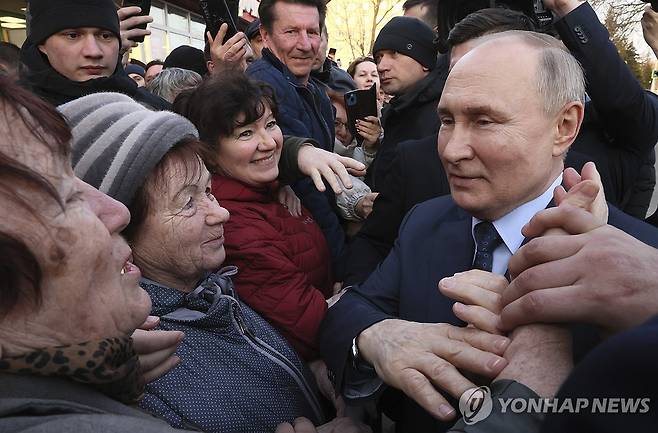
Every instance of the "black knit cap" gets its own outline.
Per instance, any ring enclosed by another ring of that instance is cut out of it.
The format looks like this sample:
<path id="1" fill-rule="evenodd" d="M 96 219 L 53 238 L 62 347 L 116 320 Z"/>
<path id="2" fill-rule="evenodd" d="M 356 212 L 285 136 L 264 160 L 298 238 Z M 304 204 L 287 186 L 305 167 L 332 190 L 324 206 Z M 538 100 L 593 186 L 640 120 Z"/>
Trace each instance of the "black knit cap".
<path id="1" fill-rule="evenodd" d="M 116 6 L 113 0 L 29 0 L 29 9 L 31 17 L 29 38 L 34 44 L 39 44 L 52 35 L 62 30 L 71 28 L 94 27 L 110 31 L 120 40 L 120 29 Z"/>
<path id="2" fill-rule="evenodd" d="M 185 45 L 183 45 L 174 49 L 167 57 L 164 62 L 163 69 L 166 69 L 175 67 L 190 70 L 196 72 L 203 77 L 208 73 L 206 62 L 203 51 L 193 47 Z"/>
<path id="3" fill-rule="evenodd" d="M 437 60 L 438 48 L 434 43 L 435 35 L 431 28 L 417 18 L 404 16 L 399 16 L 391 19 L 380 31 L 374 43 L 373 50 L 374 55 L 381 50 L 393 50 L 412 58 L 425 67 L 431 70 L 436 66 Z"/>

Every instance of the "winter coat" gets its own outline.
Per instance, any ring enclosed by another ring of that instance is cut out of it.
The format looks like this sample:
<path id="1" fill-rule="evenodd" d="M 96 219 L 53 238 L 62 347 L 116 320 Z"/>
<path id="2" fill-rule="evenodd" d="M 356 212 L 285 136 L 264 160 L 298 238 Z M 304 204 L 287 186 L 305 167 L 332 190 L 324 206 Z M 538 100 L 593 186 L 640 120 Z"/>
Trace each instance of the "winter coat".
<path id="1" fill-rule="evenodd" d="M 385 189 L 384 185 L 391 170 L 396 153 L 397 145 L 404 141 L 420 139 L 437 133 L 440 126 L 436 110 L 443 88 L 447 71 L 447 65 L 440 63 L 425 77 L 406 93 L 393 99 L 383 110 L 381 120 L 384 135 L 372 164 L 369 168 L 369 173 L 366 180 L 374 191 L 380 191 Z"/>
<path id="2" fill-rule="evenodd" d="M 320 229 L 304 208 L 302 217 L 294 217 L 276 200 L 277 182 L 261 188 L 248 186 L 236 180 L 220 176 L 213 176 L 212 191 L 222 206 L 229 210 L 231 216 L 225 227 L 226 262 L 239 268 L 240 272 L 235 278 L 236 288 L 242 300 L 255 310 L 279 330 L 305 359 L 309 360 L 317 358 L 317 331 L 327 309 L 325 298 L 331 295 L 332 285 L 327 244 Z"/>
<path id="3" fill-rule="evenodd" d="M 330 152 L 333 150 L 335 137 L 333 108 L 327 95 L 323 84 L 313 78 L 309 79 L 307 85 L 302 85 L 284 64 L 268 49 L 263 49 L 262 58 L 252 63 L 247 70 L 248 77 L 266 82 L 274 89 L 277 99 L 278 112 L 277 121 L 284 135 L 312 138 L 318 143 L 320 148 Z M 345 241 L 345 234 L 338 217 L 334 192 L 328 187 L 324 193 L 317 191 L 312 181 L 307 177 L 290 184 L 304 205 L 311 213 L 322 230 L 331 252 L 332 268 L 338 279 L 342 276 L 343 261 L 346 250 Z"/>
<path id="4" fill-rule="evenodd" d="M 314 380 L 303 362 L 284 338 L 268 323 L 240 300 L 235 293 L 230 277 L 237 272 L 236 268 L 230 267 L 208 277 L 193 292 L 185 293 L 143 278 L 141 285 L 152 298 L 152 314 L 160 317 L 159 329 L 184 331 L 185 335 L 176 352 L 182 362 L 166 375 L 147 385 L 145 397 L 140 404 L 143 408 L 166 419 L 173 426 L 179 428 L 191 425 L 207 433 L 257 432 L 273 432 L 279 423 L 291 421 L 300 416 L 308 417 L 318 424 L 324 420 L 317 398 L 317 391 Z"/>
<path id="5" fill-rule="evenodd" d="M 109 397 L 90 386 L 61 377 L 45 377 L 33 375 L 0 374 L 0 433 L 34 433 L 38 432 L 59 433 L 126 433 L 194 433 L 189 430 L 181 430 L 172 428 L 165 422 L 137 408 L 124 404 Z"/>
<path id="6" fill-rule="evenodd" d="M 117 92 L 125 94 L 140 103 L 155 110 L 170 110 L 172 104 L 140 87 L 126 74 L 120 61 L 118 61 L 115 70 L 111 76 L 93 79 L 83 82 L 72 81 L 55 70 L 39 50 L 37 45 L 28 38 L 21 48 L 21 61 L 25 66 L 21 73 L 21 84 L 39 96 L 56 106 L 66 103 L 89 94 L 100 92 Z"/>

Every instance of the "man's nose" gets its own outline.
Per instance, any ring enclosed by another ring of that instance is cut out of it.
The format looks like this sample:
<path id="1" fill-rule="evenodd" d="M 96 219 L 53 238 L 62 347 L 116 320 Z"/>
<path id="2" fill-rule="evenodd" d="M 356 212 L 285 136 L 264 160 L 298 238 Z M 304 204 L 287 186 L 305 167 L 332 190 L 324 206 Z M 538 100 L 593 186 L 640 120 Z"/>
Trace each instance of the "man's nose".
<path id="1" fill-rule="evenodd" d="M 465 160 L 473 158 L 473 152 L 470 141 L 470 134 L 466 128 L 457 124 L 452 127 L 452 130 L 443 130 L 439 132 L 438 143 L 439 152 L 442 158 L 447 162 L 456 164 L 463 160 Z"/>
<path id="2" fill-rule="evenodd" d="M 99 43 L 94 35 L 87 35 L 84 39 L 84 43 L 82 53 L 85 57 L 89 57 L 96 58 L 102 57 L 103 53 L 100 47 Z"/>

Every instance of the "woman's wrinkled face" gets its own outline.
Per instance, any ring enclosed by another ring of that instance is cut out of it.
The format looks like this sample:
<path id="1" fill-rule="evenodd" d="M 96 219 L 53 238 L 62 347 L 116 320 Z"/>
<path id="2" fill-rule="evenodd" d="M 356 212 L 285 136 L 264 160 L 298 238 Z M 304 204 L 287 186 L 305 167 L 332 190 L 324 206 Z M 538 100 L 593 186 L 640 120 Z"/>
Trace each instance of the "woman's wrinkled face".
<path id="1" fill-rule="evenodd" d="M 13 188 L 32 207 L 33 212 L 16 202 L 10 203 L 6 197 L 0 196 L 0 206 L 14 211 L 5 213 L 0 229 L 18 234 L 37 258 L 43 274 L 41 286 L 42 304 L 37 311 L 22 310 L 17 314 L 27 314 L 44 329 L 44 335 L 57 334 L 57 340 L 64 344 L 129 334 L 144 321 L 150 310 L 150 297 L 139 285 L 140 271 L 131 262 L 131 250 L 120 234 L 130 218 L 127 208 L 74 176 L 68 159 L 60 155 L 53 155 L 51 149 L 33 136 L 18 115 L 9 112 L 6 119 L 0 118 L 0 135 L 9 138 L 2 150 L 43 176 L 54 188 L 57 193 L 60 203 L 40 188 L 26 181 L 18 181 Z"/>
<path id="2" fill-rule="evenodd" d="M 283 141 L 282 133 L 269 106 L 265 102 L 265 111 L 259 119 L 247 125 L 235 128 L 232 135 L 227 137 L 220 137 L 215 162 L 222 174 L 240 181 L 248 185 L 257 186 L 263 185 L 273 181 L 278 177 L 279 172 L 278 167 Z M 241 115 L 238 121 L 239 123 L 245 115 Z"/>
<path id="3" fill-rule="evenodd" d="M 170 159 L 165 162 L 163 180 L 167 185 L 156 185 L 147 179 L 150 208 L 148 214 L 140 227 L 133 244 L 136 263 L 143 268 L 145 276 L 164 284 L 188 281 L 194 284 L 207 273 L 218 270 L 225 259 L 223 224 L 229 220 L 229 212 L 220 206 L 211 192 L 211 175 L 199 158 L 194 155 L 195 161 L 182 161 L 175 159 Z M 173 287 L 182 290 L 187 287 Z"/>

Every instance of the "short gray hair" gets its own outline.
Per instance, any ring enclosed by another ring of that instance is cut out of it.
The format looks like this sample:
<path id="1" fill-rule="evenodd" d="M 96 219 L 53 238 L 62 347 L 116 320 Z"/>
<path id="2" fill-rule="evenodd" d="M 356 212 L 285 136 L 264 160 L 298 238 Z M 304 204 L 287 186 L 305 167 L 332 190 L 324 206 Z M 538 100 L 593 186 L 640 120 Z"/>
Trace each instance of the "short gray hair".
<path id="1" fill-rule="evenodd" d="M 545 34 L 529 31 L 512 30 L 485 36 L 484 39 L 495 39 L 507 37 L 516 37 L 529 46 L 539 50 L 539 57 L 536 83 L 538 92 L 543 99 L 544 111 L 548 114 L 555 114 L 567 104 L 574 101 L 579 101 L 584 104 L 585 100 L 586 86 L 584 73 L 580 64 L 560 41 L 553 37 Z"/>
<path id="2" fill-rule="evenodd" d="M 186 90 L 197 87 L 202 81 L 202 77 L 196 72 L 190 70 L 173 67 L 164 69 L 145 87 L 152 93 L 163 98 L 171 103 L 173 103 L 178 94 Z"/>

